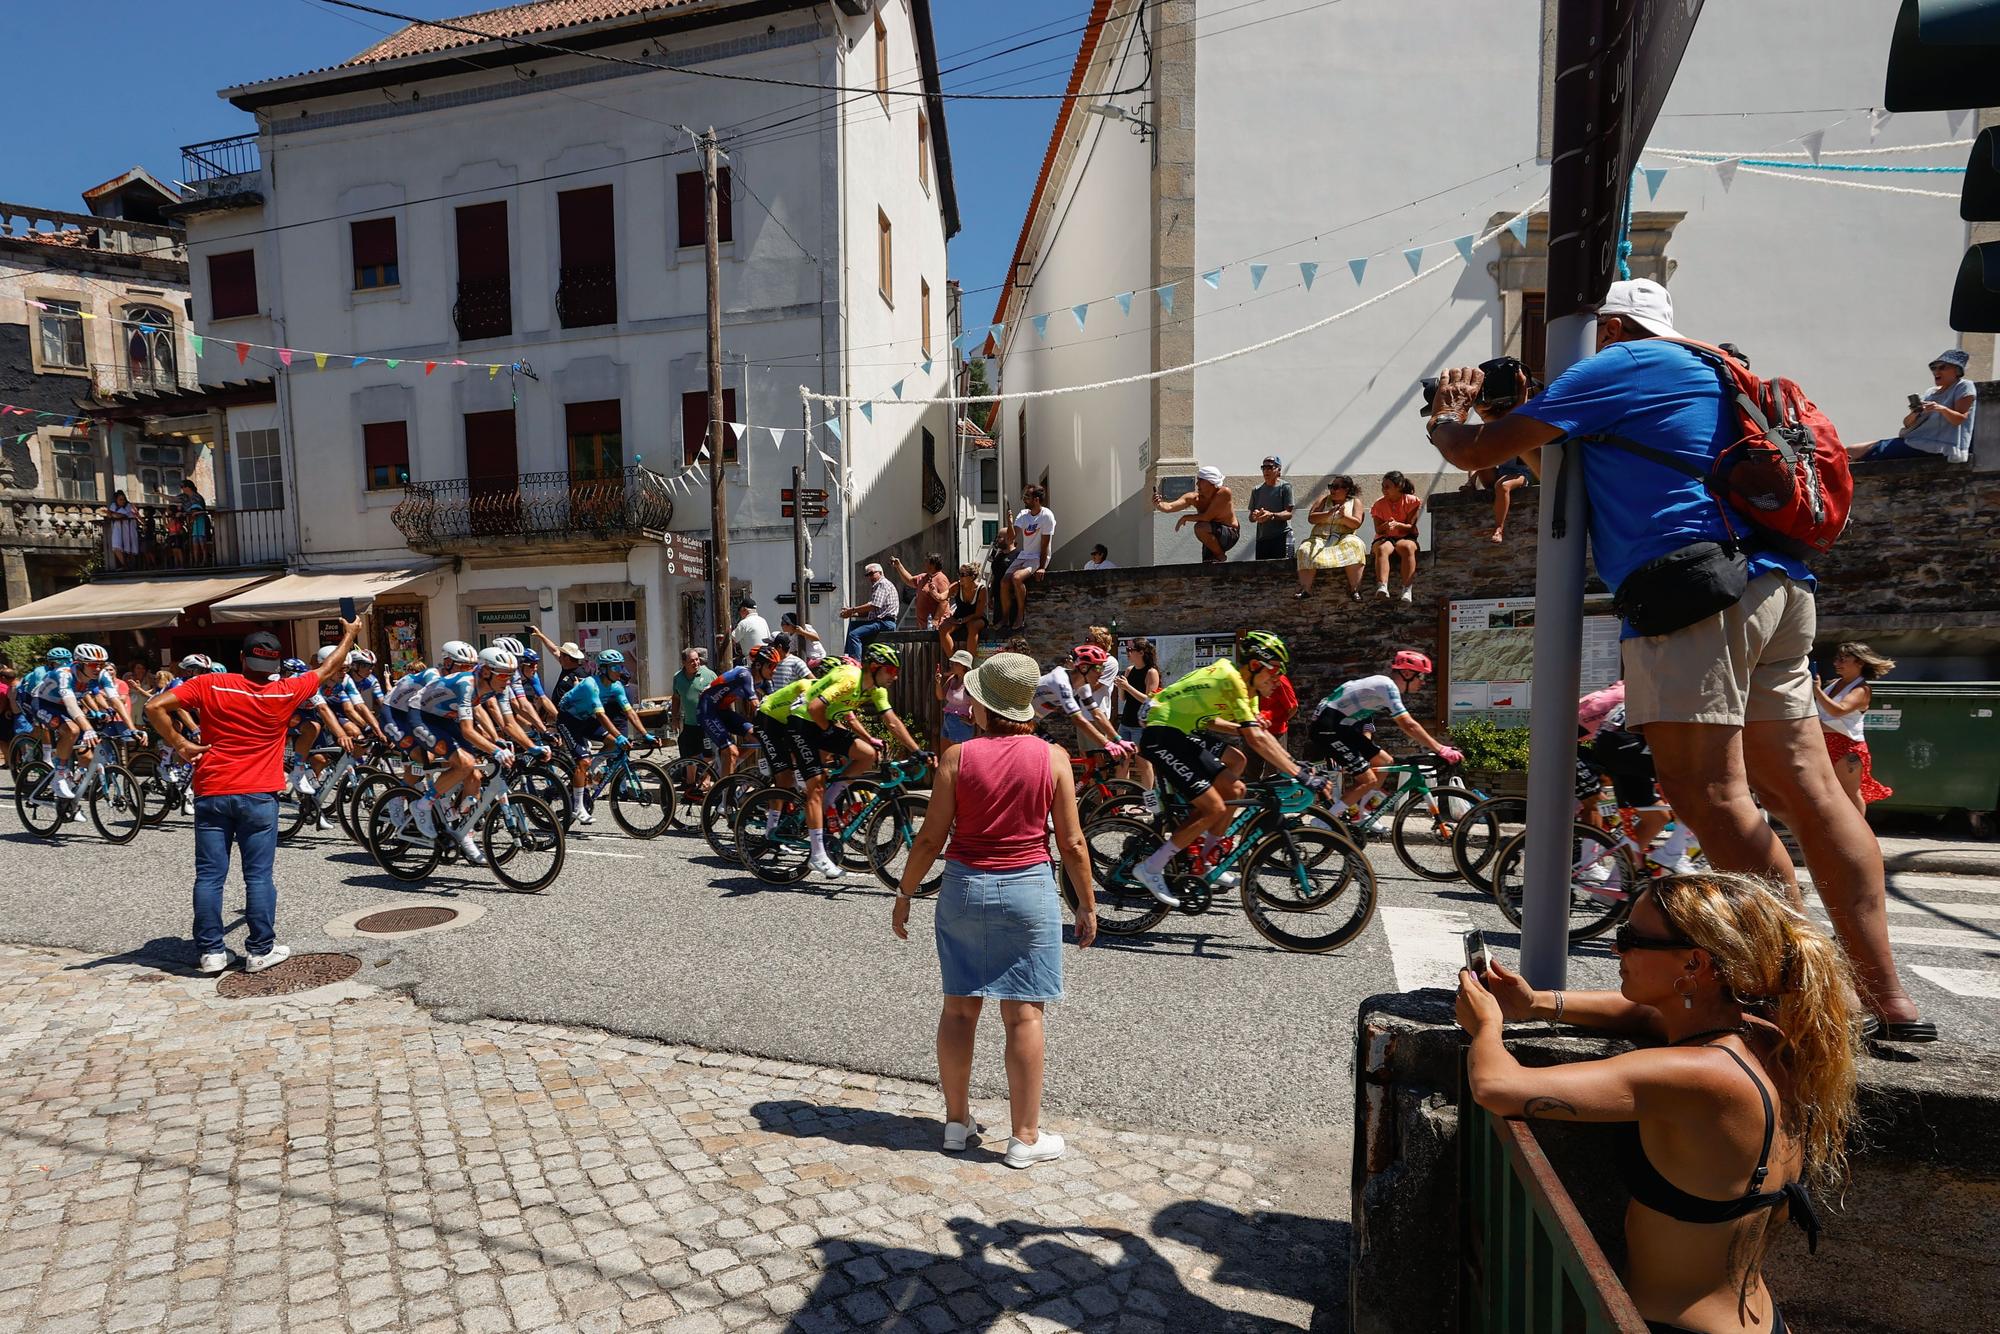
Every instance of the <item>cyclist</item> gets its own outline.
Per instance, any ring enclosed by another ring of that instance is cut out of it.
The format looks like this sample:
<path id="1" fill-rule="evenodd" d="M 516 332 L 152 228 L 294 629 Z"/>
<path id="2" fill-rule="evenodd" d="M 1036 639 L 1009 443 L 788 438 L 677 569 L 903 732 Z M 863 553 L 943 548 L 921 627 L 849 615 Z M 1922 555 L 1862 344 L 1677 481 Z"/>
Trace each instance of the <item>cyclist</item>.
<path id="1" fill-rule="evenodd" d="M 1167 890 L 1164 871 L 1174 856 L 1201 838 L 1210 852 L 1231 817 L 1226 803 L 1242 796 L 1245 747 L 1278 773 L 1312 784 L 1318 775 L 1298 765 L 1263 727 L 1257 701 L 1273 692 L 1289 665 L 1289 651 L 1280 636 L 1253 630 L 1242 637 L 1233 656 L 1194 670 L 1156 693 L 1148 706 L 1138 750 L 1189 804 L 1190 818 L 1134 871 L 1134 877 L 1161 905 L 1177 909 L 1180 901 Z M 1219 757 L 1198 733 L 1217 732 L 1237 743 Z M 1227 872 L 1215 882 L 1226 889 L 1237 881 Z"/>
<path id="2" fill-rule="evenodd" d="M 1600 795 L 1603 779 L 1609 777 L 1617 804 L 1634 810 L 1636 817 L 1630 837 L 1651 864 L 1667 874 L 1687 874 L 1697 869 L 1687 853 L 1692 834 L 1657 793 L 1652 753 L 1642 734 L 1626 729 L 1623 680 L 1603 690 L 1584 696 L 1578 708 L 1579 738 L 1577 795 L 1580 802 L 1592 802 Z M 1607 883 L 1613 874 L 1610 860 L 1597 857 L 1577 874 L 1584 883 Z M 1587 809 L 1580 818 L 1600 829 L 1605 822 L 1595 809 Z M 1651 843 L 1672 821 L 1672 827 L 1657 850 Z"/>
<path id="3" fill-rule="evenodd" d="M 1117 761 L 1132 752 L 1100 716 L 1094 706 L 1094 690 L 1110 656 L 1099 645 L 1087 643 L 1074 648 L 1065 663 L 1044 674 L 1038 681 L 1033 697 L 1033 708 L 1038 724 L 1060 713 L 1067 715 L 1074 724 L 1079 745 L 1088 748 L 1093 743 Z"/>
<path id="4" fill-rule="evenodd" d="M 287 790 L 309 797 L 316 792 L 315 780 L 323 765 L 311 754 L 321 735 L 331 735 L 345 750 L 352 745 L 326 699 L 326 689 L 323 685 L 301 700 L 296 707 L 288 734 L 293 740 L 296 759 L 288 775 Z M 280 666 L 280 679 L 288 679 L 315 672 L 304 661 L 294 657 L 285 659 Z"/>
<path id="5" fill-rule="evenodd" d="M 623 684 L 618 680 L 625 663 L 621 650 L 603 649 L 597 656 L 594 674 L 580 676 L 559 699 L 559 724 L 577 756 L 572 778 L 577 823 L 588 825 L 595 820 L 587 782 L 592 740 L 602 739 L 604 756 L 630 744 L 610 715 L 615 710 L 621 718 L 630 708 Z"/>
<path id="6" fill-rule="evenodd" d="M 55 736 L 57 795 L 66 800 L 76 799 L 71 759 L 79 743 L 86 748 L 95 743 L 96 737 L 78 695 L 72 654 L 69 649 L 59 647 L 48 650 L 45 673 L 35 687 L 34 702 L 39 711 L 41 725 Z"/>
<path id="7" fill-rule="evenodd" d="M 1386 718 L 1412 739 L 1450 764 L 1460 763 L 1463 753 L 1434 739 L 1411 714 L 1404 702 L 1434 670 L 1431 658 L 1420 652 L 1405 649 L 1395 652 L 1388 673 L 1348 680 L 1319 702 L 1308 727 L 1307 756 L 1313 760 L 1331 760 L 1350 783 L 1331 806 L 1336 816 L 1351 809 L 1362 810 L 1365 797 L 1382 790 L 1382 769 L 1394 759 L 1375 742 L 1372 723 L 1376 718 Z"/>
<path id="8" fill-rule="evenodd" d="M 37 689 L 50 670 L 46 659 L 23 674 L 15 684 L 13 697 L 17 703 L 14 730 L 16 736 L 33 734 L 42 729 L 42 714 L 36 699 Z"/>
<path id="9" fill-rule="evenodd" d="M 541 677 L 541 655 L 534 647 L 524 645 L 516 655 L 520 667 L 516 680 L 520 687 L 520 697 L 525 698 L 530 716 L 525 722 L 538 729 L 546 729 L 554 725 L 556 712 L 555 703 Z"/>
<path id="10" fill-rule="evenodd" d="M 475 757 L 488 754 L 505 766 L 513 756 L 497 737 L 487 735 L 476 710 L 476 699 L 493 677 L 471 644 L 458 639 L 445 643 L 440 654 L 443 665 L 453 669 L 425 687 L 417 702 L 418 739 L 432 749 L 443 747 L 446 770 L 426 786 L 424 794 L 410 811 L 419 833 L 434 838 L 438 831 L 433 812 L 441 802 L 450 813 L 452 797 L 463 787 L 467 800 L 476 797 L 481 783 Z M 458 834 L 458 848 L 471 865 L 483 864 L 483 858 L 469 829 Z"/>
<path id="11" fill-rule="evenodd" d="M 748 715 L 754 715 L 760 703 L 759 695 L 768 688 L 774 670 L 784 658 L 783 648 L 769 640 L 752 651 L 748 664 L 729 668 L 704 687 L 697 706 L 696 719 L 708 741 L 717 751 L 720 776 L 730 775 L 743 757 L 738 740 L 751 731 Z"/>
<path id="12" fill-rule="evenodd" d="M 366 650 L 356 649 L 348 655 L 344 672 L 330 680 L 323 693 L 340 726 L 341 733 L 351 742 L 358 742 L 365 733 L 372 732 L 379 741 L 386 738 L 367 700 L 360 678 L 373 666 L 374 656 Z M 323 665 L 334 653 L 334 645 L 319 648 L 315 656 L 315 666 Z"/>
<path id="13" fill-rule="evenodd" d="M 73 659 L 78 683 L 85 701 L 87 712 L 110 723 L 104 730 L 107 735 L 118 736 L 131 735 L 129 705 L 111 663 L 108 649 L 93 643 L 83 643 L 75 647 Z"/>
<path id="14" fill-rule="evenodd" d="M 538 715 L 531 715 L 530 708 L 516 693 L 520 673 L 518 658 L 498 642 L 479 653 L 480 669 L 477 678 L 479 688 L 475 703 L 482 724 L 489 735 L 500 739 L 507 748 L 535 759 L 545 758 L 548 751 L 527 728 L 538 724 Z"/>
<path id="15" fill-rule="evenodd" d="M 427 748 L 417 735 L 418 723 L 416 708 L 424 690 L 439 678 L 440 673 L 418 658 L 397 682 L 388 689 L 383 701 L 386 730 L 393 741 L 412 759 L 422 759 Z"/>

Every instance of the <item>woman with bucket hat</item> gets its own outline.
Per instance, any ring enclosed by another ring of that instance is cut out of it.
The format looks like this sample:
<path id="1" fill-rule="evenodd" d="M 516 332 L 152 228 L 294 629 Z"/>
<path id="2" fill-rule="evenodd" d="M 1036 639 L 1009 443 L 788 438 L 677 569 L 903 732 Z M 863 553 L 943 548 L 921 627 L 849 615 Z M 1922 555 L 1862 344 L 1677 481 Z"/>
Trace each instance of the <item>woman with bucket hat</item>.
<path id="1" fill-rule="evenodd" d="M 1849 457 L 1856 461 L 1937 457 L 1959 464 L 1970 460 L 1976 400 L 1975 387 L 1964 379 L 1970 356 L 1962 349 L 1946 349 L 1928 365 L 1935 387 L 1925 395 L 1909 395 L 1909 411 L 1903 419 L 1901 432 L 1896 436 L 1868 443 L 1848 446 Z"/>
<path id="2" fill-rule="evenodd" d="M 1040 1129 L 1045 1004 L 1062 998 L 1061 911 L 1049 848 L 1050 823 L 1066 873 L 1077 895 L 1076 944 L 1087 949 L 1096 934 L 1096 915 L 1087 850 L 1078 818 L 1069 756 L 1062 748 L 1033 736 L 1033 697 L 1040 674 L 1036 661 L 1022 654 L 995 654 L 965 678 L 978 735 L 949 751 L 940 764 L 927 817 L 905 865 L 890 924 L 897 937 L 907 939 L 911 896 L 941 852 L 947 859 L 933 927 L 945 994 L 936 1037 L 940 1080 L 946 1106 L 945 1150 L 962 1151 L 982 1130 L 971 1113 L 969 1087 L 978 1017 L 987 998 L 1001 1002 L 1012 1122 L 1004 1161 L 1019 1169 L 1059 1158 L 1066 1148 L 1062 1136 Z"/>

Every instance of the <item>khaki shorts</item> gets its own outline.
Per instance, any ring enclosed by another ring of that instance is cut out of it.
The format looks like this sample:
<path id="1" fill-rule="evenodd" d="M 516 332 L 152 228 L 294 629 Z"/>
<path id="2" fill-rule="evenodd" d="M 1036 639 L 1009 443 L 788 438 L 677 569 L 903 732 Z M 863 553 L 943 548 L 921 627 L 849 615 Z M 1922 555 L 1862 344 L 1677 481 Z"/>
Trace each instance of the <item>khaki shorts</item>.
<path id="1" fill-rule="evenodd" d="M 1813 591 L 1781 572 L 1771 571 L 1752 579 L 1738 604 L 1705 620 L 1667 635 L 1627 638 L 1622 645 L 1628 726 L 1641 727 L 1650 722 L 1699 723 L 1741 727 L 1744 723 L 1803 719 L 1815 717 L 1808 658 L 1816 633 L 1816 611 Z"/>

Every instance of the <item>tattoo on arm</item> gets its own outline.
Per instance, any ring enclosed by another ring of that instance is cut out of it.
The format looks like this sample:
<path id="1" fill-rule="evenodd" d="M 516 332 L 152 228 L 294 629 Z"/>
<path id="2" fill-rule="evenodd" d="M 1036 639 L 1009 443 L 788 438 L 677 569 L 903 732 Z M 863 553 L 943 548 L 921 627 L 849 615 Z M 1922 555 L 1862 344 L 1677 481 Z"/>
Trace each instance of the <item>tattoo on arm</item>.
<path id="1" fill-rule="evenodd" d="M 1530 1118 L 1564 1115 L 1574 1117 L 1578 1113 L 1574 1105 L 1560 1098 L 1545 1096 L 1529 1098 L 1524 1104 L 1523 1115 Z"/>

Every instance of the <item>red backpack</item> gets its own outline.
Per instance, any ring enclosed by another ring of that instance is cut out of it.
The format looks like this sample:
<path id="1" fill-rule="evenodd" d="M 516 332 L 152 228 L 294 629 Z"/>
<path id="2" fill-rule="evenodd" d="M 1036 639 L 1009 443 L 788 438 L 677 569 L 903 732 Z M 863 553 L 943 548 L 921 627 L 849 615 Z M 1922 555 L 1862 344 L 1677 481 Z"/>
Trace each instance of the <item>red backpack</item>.
<path id="1" fill-rule="evenodd" d="M 1701 481 L 1721 507 L 1725 522 L 1735 536 L 1732 515 L 1747 521 L 1755 530 L 1754 543 L 1806 560 L 1829 551 L 1847 525 L 1852 504 L 1853 486 L 1848 457 L 1834 426 L 1790 378 L 1763 380 L 1715 346 L 1681 338 L 1659 340 L 1680 344 L 1708 363 L 1720 374 L 1736 421 L 1736 439 L 1723 445 L 1706 470 L 1670 453 L 1620 437 L 1597 438 Z"/>

